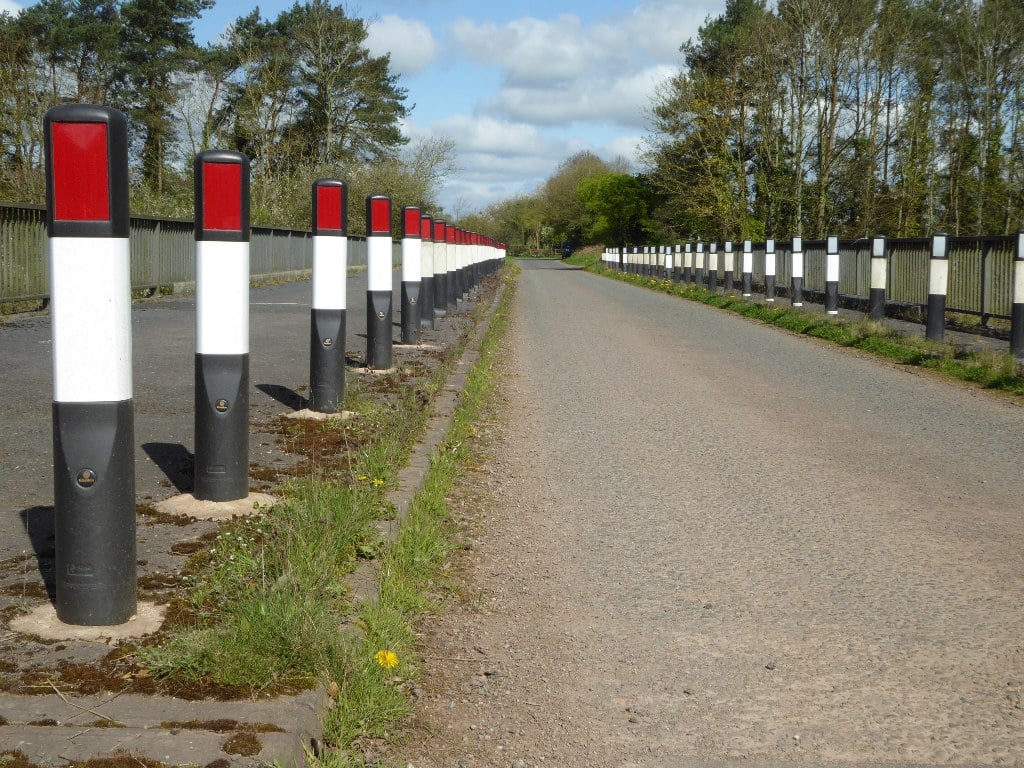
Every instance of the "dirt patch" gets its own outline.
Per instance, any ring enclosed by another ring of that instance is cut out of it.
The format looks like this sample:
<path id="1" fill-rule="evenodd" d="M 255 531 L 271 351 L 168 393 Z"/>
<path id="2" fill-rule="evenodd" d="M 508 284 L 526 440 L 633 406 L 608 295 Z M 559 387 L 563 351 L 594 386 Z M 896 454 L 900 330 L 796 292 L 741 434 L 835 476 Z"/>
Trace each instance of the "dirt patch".
<path id="1" fill-rule="evenodd" d="M 246 731 L 237 733 L 231 737 L 223 744 L 222 749 L 225 753 L 243 756 L 254 756 L 259 754 L 262 750 L 262 744 L 258 738 L 251 732 Z"/>

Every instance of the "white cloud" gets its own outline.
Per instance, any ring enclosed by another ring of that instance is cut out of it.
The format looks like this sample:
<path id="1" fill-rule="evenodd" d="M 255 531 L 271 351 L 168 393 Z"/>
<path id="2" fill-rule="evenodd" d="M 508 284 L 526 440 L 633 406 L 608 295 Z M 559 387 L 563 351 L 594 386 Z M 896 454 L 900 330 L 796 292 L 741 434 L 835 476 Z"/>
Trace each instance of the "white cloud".
<path id="1" fill-rule="evenodd" d="M 511 119 L 544 125 L 555 125 L 567 123 L 613 123 L 634 128 L 641 128 L 647 125 L 647 114 L 652 102 L 652 96 L 658 84 L 674 74 L 674 70 L 664 65 L 657 65 L 633 73 L 615 77 L 581 79 L 570 85 L 554 88 L 504 88 L 490 105 L 497 113 Z"/>
<path id="2" fill-rule="evenodd" d="M 23 9 L 23 7 L 12 0 L 0 0 L 0 13 L 6 13 L 12 16 L 18 15 Z"/>
<path id="3" fill-rule="evenodd" d="M 404 19 L 395 15 L 386 15 L 368 25 L 366 45 L 372 55 L 380 56 L 388 52 L 391 56 L 392 70 L 407 75 L 416 74 L 426 69 L 437 57 L 437 44 L 429 27 L 423 21 L 412 19 Z"/>

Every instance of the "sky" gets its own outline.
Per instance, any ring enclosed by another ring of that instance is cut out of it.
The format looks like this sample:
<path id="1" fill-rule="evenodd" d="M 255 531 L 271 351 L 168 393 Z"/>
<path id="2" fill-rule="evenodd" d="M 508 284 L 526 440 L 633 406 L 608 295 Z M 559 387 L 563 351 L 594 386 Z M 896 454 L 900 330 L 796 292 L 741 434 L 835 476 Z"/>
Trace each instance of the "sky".
<path id="1" fill-rule="evenodd" d="M 369 21 L 368 48 L 377 56 L 388 52 L 412 110 L 402 129 L 409 138 L 446 137 L 455 143 L 457 172 L 448 178 L 438 197 L 447 212 L 458 216 L 481 210 L 491 203 L 535 191 L 569 156 L 587 149 L 610 161 L 620 157 L 634 165 L 644 137 L 649 134 L 648 114 L 656 88 L 683 66 L 679 46 L 696 35 L 703 22 L 724 12 L 725 0 L 517 0 L 506 2 L 457 0 L 344 0 L 348 14 Z M 258 5 L 264 18 L 273 19 L 295 0 L 233 3 L 217 0 L 195 25 L 196 40 L 201 43 L 215 41 L 231 22 Z M 0 9 L 18 10 L 13 0 L 0 0 Z"/>

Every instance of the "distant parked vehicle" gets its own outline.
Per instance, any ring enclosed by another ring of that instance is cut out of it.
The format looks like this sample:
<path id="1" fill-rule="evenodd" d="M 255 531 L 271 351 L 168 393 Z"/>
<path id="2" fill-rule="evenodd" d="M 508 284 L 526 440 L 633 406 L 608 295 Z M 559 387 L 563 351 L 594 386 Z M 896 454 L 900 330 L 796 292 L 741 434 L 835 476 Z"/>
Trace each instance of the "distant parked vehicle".
<path id="1" fill-rule="evenodd" d="M 565 242 L 562 246 L 561 250 L 562 258 L 564 259 L 568 257 L 572 254 L 573 250 L 571 243 Z"/>

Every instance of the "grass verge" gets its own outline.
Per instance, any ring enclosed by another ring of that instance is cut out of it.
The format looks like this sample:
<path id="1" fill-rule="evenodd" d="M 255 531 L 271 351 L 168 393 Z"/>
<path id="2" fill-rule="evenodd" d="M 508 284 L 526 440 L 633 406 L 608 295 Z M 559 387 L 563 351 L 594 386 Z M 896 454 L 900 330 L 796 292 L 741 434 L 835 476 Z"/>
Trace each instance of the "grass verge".
<path id="1" fill-rule="evenodd" d="M 493 391 L 497 348 L 506 329 L 508 309 L 515 288 L 515 267 L 506 267 L 504 296 L 481 343 L 478 360 L 468 373 L 466 384 L 446 437 L 432 458 L 422 489 L 416 494 L 399 529 L 398 538 L 380 558 L 379 597 L 361 605 L 356 616 L 362 633 L 352 637 L 350 678 L 344 681 L 336 679 L 338 695 L 324 723 L 329 752 L 315 765 L 331 768 L 365 765 L 362 748 L 369 740 L 386 738 L 391 728 L 409 713 L 409 698 L 419 672 L 415 649 L 414 622 L 425 612 L 437 608 L 437 596 L 447 587 L 445 568 L 457 546 L 457 532 L 446 500 L 471 458 L 470 440 L 483 407 Z M 386 663 L 388 651 L 393 654 L 394 667 Z"/>
<path id="2" fill-rule="evenodd" d="M 567 261 L 600 275 L 737 313 L 746 317 L 796 333 L 822 339 L 838 345 L 855 349 L 902 364 L 927 369 L 960 381 L 972 383 L 994 391 L 1024 397 L 1024 374 L 1010 353 L 966 351 L 951 344 L 907 336 L 881 323 L 866 319 L 855 322 L 832 318 L 790 306 L 770 305 L 745 299 L 738 295 L 709 291 L 701 287 L 624 273 L 609 269 L 600 264 L 600 252 L 585 252 L 570 257 Z"/>

